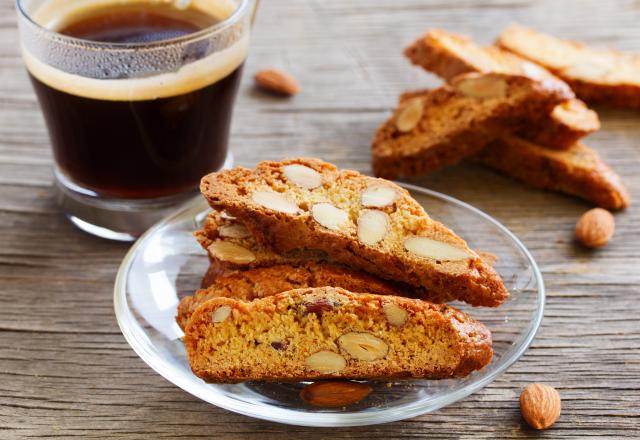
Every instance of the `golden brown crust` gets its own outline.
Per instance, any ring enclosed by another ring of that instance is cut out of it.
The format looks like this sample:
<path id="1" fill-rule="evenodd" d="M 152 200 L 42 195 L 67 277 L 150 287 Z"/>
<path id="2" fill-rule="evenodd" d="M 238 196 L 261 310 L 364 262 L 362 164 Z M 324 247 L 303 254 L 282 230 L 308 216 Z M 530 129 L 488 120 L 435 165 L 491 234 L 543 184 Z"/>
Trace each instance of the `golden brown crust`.
<path id="1" fill-rule="evenodd" d="M 222 276 L 228 272 L 224 270 L 220 270 L 219 265 L 215 264 L 217 260 L 210 260 L 210 264 L 206 272 L 201 281 L 201 288 L 205 289 L 213 284 L 218 277 Z"/>
<path id="2" fill-rule="evenodd" d="M 488 364 L 492 357 L 491 334 L 487 328 L 464 313 L 450 307 L 407 298 L 353 293 L 337 288 L 299 289 L 248 302 L 227 298 L 214 298 L 197 307 L 187 327 L 184 340 L 192 371 L 207 382 L 230 383 L 252 380 L 293 381 L 329 378 L 373 379 L 390 378 L 440 378 L 463 377 Z M 342 338 L 347 334 L 370 335 L 377 344 L 363 356 Z M 328 352 L 340 361 L 334 368 L 321 369 L 309 361 L 309 357 L 320 352 Z M 405 317 L 401 324 L 390 322 L 387 310 L 391 305 Z"/>
<path id="3" fill-rule="evenodd" d="M 440 30 L 433 30 L 428 32 L 405 49 L 405 54 L 412 63 L 440 76 L 447 81 L 460 74 L 472 72 L 499 72 L 530 76 L 535 79 L 544 78 L 556 78 L 549 71 L 501 48 L 493 46 L 482 47 L 476 44 L 470 39 L 464 36 Z M 600 128 L 599 117 L 581 101 L 573 99 L 561 104 L 547 115 L 539 119 L 536 123 L 528 125 L 521 130 L 520 135 L 537 143 L 551 148 L 566 149 L 586 135 Z"/>
<path id="4" fill-rule="evenodd" d="M 570 149 L 561 151 L 548 149 L 516 137 L 508 136 L 492 142 L 471 159 L 483 164 L 535 187 L 563 192 L 580 197 L 604 208 L 611 209 L 622 209 L 629 205 L 629 195 L 619 176 L 601 160 L 597 153 L 580 143 L 574 144 Z"/>
<path id="5" fill-rule="evenodd" d="M 193 296 L 184 297 L 179 303 L 176 320 L 180 327 L 184 330 L 194 310 L 201 304 L 215 297 L 227 297 L 248 301 L 299 288 L 332 286 L 341 288 L 356 293 L 365 292 L 384 295 L 403 295 L 407 296 L 408 292 L 400 289 L 392 283 L 381 280 L 373 276 L 341 266 L 325 263 L 306 262 L 296 266 L 286 264 L 229 273 L 215 278 L 206 288 L 198 290 Z"/>
<path id="6" fill-rule="evenodd" d="M 393 116 L 380 126 L 375 135 L 372 145 L 372 166 L 375 175 L 387 178 L 409 177 L 424 174 L 457 162 L 475 153 L 491 141 L 501 136 L 517 131 L 527 124 L 539 119 L 541 115 L 548 114 L 556 105 L 574 96 L 565 83 L 552 80 L 537 81 L 523 76 L 490 73 L 492 74 L 468 74 L 453 80 L 457 85 L 472 78 L 504 84 L 504 95 L 486 98 L 469 96 L 460 92 L 458 88 L 446 85 L 414 99 L 421 104 L 421 119 L 411 130 L 400 130 L 397 125 L 397 119 L 411 103 L 402 103 Z"/>
<path id="7" fill-rule="evenodd" d="M 331 164 L 315 159 L 292 159 L 279 162 L 264 161 L 254 170 L 239 168 L 212 173 L 202 179 L 201 190 L 212 208 L 230 213 L 245 225 L 256 239 L 281 253 L 297 249 L 316 249 L 324 252 L 335 261 L 386 279 L 425 289 L 432 295 L 461 300 L 476 305 L 497 306 L 509 296 L 499 275 L 488 265 L 459 237 L 443 225 L 430 219 L 419 204 L 406 191 L 391 182 L 362 175 L 352 170 L 339 171 Z M 362 193 L 366 188 L 383 186 L 391 189 L 396 196 L 394 203 L 379 210 L 389 222 L 385 237 L 375 244 L 365 244 L 359 240 L 357 223 L 365 210 L 361 205 Z M 289 165 L 302 165 L 318 172 L 322 177 L 322 186 L 310 190 L 299 187 L 285 176 L 282 169 Z M 418 255 L 408 250 L 405 240 L 411 237 L 422 237 L 455 252 L 458 257 L 437 258 Z M 333 230 L 321 225 L 312 214 L 313 208 L 321 203 L 330 204 L 344 213 L 346 221 L 339 229 Z M 297 213 L 285 213 L 261 205 L 252 197 L 263 192 L 280 194 L 296 206 Z"/>
<path id="8" fill-rule="evenodd" d="M 510 25 L 498 38 L 496 44 L 523 57 L 542 65 L 569 84 L 577 95 L 588 102 L 601 103 L 621 107 L 640 109 L 640 55 L 629 54 L 607 49 L 595 49 L 578 42 L 556 38 L 519 25 Z"/>
<path id="9" fill-rule="evenodd" d="M 576 99 L 571 99 L 555 106 L 549 115 L 524 127 L 518 132 L 518 136 L 528 139 L 537 144 L 542 145 L 548 148 L 561 149 L 568 149 L 586 135 L 600 129 L 600 123 L 599 118 L 596 112 L 588 108 L 583 101 Z"/>

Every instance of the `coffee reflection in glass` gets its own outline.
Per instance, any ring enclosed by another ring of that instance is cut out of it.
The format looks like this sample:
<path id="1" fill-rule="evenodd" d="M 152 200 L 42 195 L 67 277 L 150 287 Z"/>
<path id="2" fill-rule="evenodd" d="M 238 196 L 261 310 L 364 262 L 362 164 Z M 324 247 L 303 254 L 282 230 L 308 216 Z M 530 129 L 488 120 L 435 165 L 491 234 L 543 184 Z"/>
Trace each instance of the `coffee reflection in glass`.
<path id="1" fill-rule="evenodd" d="M 248 48 L 253 2 L 249 0 L 197 0 L 185 1 L 131 0 L 18 0 L 23 56 L 46 121 L 55 158 L 55 175 L 59 201 L 65 213 L 75 224 L 91 233 L 113 239 L 132 240 L 177 204 L 193 196 L 201 176 L 230 164 L 228 144 L 232 110 Z"/>

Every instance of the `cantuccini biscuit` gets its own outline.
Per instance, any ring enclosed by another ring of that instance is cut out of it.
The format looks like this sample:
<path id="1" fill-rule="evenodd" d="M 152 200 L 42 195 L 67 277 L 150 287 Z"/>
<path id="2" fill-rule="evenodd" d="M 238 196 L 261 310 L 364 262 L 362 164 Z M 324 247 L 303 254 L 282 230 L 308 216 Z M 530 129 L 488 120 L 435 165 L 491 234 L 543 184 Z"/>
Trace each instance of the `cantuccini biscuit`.
<path id="1" fill-rule="evenodd" d="M 351 293 L 339 288 L 324 287 L 294 290 L 248 302 L 222 297 L 211 299 L 196 309 L 186 329 L 184 340 L 192 371 L 207 382 L 230 383 L 253 380 L 284 381 L 313 380 L 327 378 L 374 379 L 389 378 L 440 378 L 463 377 L 487 365 L 492 357 L 491 334 L 486 327 L 462 312 L 448 306 L 395 296 Z"/>
<path id="2" fill-rule="evenodd" d="M 239 221 L 227 215 L 212 211 L 207 217 L 202 228 L 194 234 L 204 249 L 209 253 L 210 265 L 202 280 L 201 287 L 205 289 L 212 285 L 220 277 L 227 283 L 234 285 L 231 281 L 251 279 L 255 286 L 266 282 L 270 285 L 274 275 L 280 276 L 284 279 L 302 279 L 308 276 L 315 280 L 322 279 L 327 280 L 328 275 L 333 274 L 339 280 L 344 277 L 342 284 L 321 284 L 341 287 L 354 292 L 362 291 L 361 287 L 355 287 L 351 284 L 344 284 L 345 280 L 363 280 L 381 284 L 369 289 L 370 293 L 387 293 L 381 290 L 382 285 L 391 285 L 402 295 L 421 298 L 435 302 L 444 302 L 460 298 L 445 291 L 433 292 L 426 289 L 396 282 L 392 283 L 369 276 L 332 261 L 325 252 L 309 249 L 310 250 L 299 249 L 280 254 L 258 242 Z M 220 252 L 221 246 L 209 247 L 217 242 L 241 247 L 233 252 Z M 495 256 L 489 253 L 477 251 L 478 255 L 491 267 L 495 261 Z M 250 251 L 254 258 L 238 261 L 235 255 Z M 285 289 L 270 288 L 272 294 L 285 290 L 307 286 L 301 284 Z M 475 305 L 483 305 L 484 299 L 474 297 Z M 316 282 L 308 287 L 320 287 Z M 258 290 L 265 288 L 260 286 Z"/>
<path id="3" fill-rule="evenodd" d="M 497 38 L 497 44 L 501 47 L 540 64 L 568 83 L 579 97 L 589 102 L 600 103 L 627 108 L 640 109 L 640 55 L 630 54 L 608 49 L 600 49 L 588 47 L 581 43 L 557 38 L 519 25 L 511 25 Z"/>
<path id="4" fill-rule="evenodd" d="M 553 79 L 537 80 L 524 76 L 495 73 L 483 74 L 465 74 L 452 79 L 450 83 L 421 96 L 402 102 L 391 117 L 378 128 L 372 144 L 372 167 L 375 175 L 387 178 L 409 177 L 424 174 L 457 162 L 475 153 L 491 141 L 501 136 L 515 132 L 549 112 L 558 104 L 572 98 L 573 94 L 565 83 Z"/>
<path id="5" fill-rule="evenodd" d="M 334 261 L 374 275 L 425 290 L 436 296 L 462 300 L 474 305 L 497 306 L 507 298 L 508 292 L 496 271 L 488 265 L 459 237 L 443 225 L 431 219 L 407 191 L 388 181 L 362 175 L 352 170 L 339 170 L 331 164 L 315 159 L 293 159 L 280 162 L 262 161 L 255 170 L 240 168 L 216 172 L 203 177 L 200 190 L 214 209 L 227 212 L 243 223 L 257 240 L 279 253 L 311 249 L 324 252 Z"/>
<path id="6" fill-rule="evenodd" d="M 428 32 L 406 48 L 404 53 L 412 62 L 448 81 L 460 74 L 472 72 L 497 72 L 529 76 L 534 79 L 557 78 L 545 69 L 508 51 L 495 46 L 481 46 L 464 36 L 440 30 L 433 30 Z M 523 128 L 519 135 L 541 145 L 561 149 L 568 148 L 582 137 L 600 128 L 598 115 L 579 100 L 572 99 L 556 106 L 549 114 L 542 117 L 537 121 Z"/>
<path id="7" fill-rule="evenodd" d="M 627 207 L 629 203 L 629 195 L 620 178 L 613 170 L 602 161 L 596 152 L 581 143 L 577 143 L 567 150 L 551 150 L 514 136 L 505 136 L 489 144 L 470 159 L 495 169 L 509 176 L 535 187 L 562 192 L 580 197 L 606 209 L 619 209 Z"/>
<path id="8" fill-rule="evenodd" d="M 605 163 L 594 150 L 579 142 L 564 150 L 551 150 L 543 146 L 516 136 L 505 136 L 490 143 L 477 153 L 467 159 L 497 170 L 524 183 L 539 188 L 566 193 L 582 198 L 606 209 L 622 209 L 629 205 L 630 199 L 627 191 L 618 174 Z M 428 89 L 412 91 L 405 92 L 399 96 L 399 103 L 428 94 Z"/>
<path id="9" fill-rule="evenodd" d="M 393 283 L 385 281 L 370 275 L 341 266 L 327 263 L 306 262 L 298 265 L 285 264 L 232 272 L 215 278 L 207 288 L 198 290 L 194 295 L 185 297 L 179 303 L 176 320 L 181 328 L 185 328 L 194 310 L 201 304 L 214 297 L 228 297 L 246 301 L 250 301 L 290 290 L 309 287 L 322 287 L 326 286 L 339 287 L 356 293 L 363 292 L 385 295 L 410 295 L 410 289 L 402 290 Z"/>

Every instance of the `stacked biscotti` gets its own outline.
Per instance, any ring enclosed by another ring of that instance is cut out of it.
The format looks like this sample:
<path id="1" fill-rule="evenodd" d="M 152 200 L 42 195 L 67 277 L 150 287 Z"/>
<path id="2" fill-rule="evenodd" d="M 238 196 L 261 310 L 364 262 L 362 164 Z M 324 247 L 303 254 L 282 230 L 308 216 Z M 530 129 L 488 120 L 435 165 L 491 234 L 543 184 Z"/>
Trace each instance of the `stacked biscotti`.
<path id="1" fill-rule="evenodd" d="M 262 161 L 255 169 L 237 168 L 213 173 L 203 178 L 200 189 L 213 209 L 195 236 L 210 258 L 210 265 L 201 290 L 180 300 L 176 320 L 185 333 L 184 340 L 193 372 L 208 382 L 233 382 L 252 380 L 290 381 L 332 378 L 370 379 L 391 378 L 442 378 L 463 377 L 491 362 L 491 333 L 482 323 L 443 303 L 458 300 L 477 306 L 499 307 L 510 295 L 488 258 L 469 248 L 463 239 L 429 216 L 407 191 L 389 181 L 342 169 L 317 159 L 292 159 L 279 162 Z"/>
<path id="2" fill-rule="evenodd" d="M 372 151 L 373 172 L 378 176 L 392 178 L 422 175 L 463 160 L 472 160 L 532 186 L 574 195 L 604 208 L 617 209 L 626 207 L 629 202 L 628 194 L 618 175 L 604 163 L 597 153 L 581 142 L 582 138 L 600 128 L 598 115 L 575 96 L 573 89 L 581 96 L 588 100 L 632 107 L 636 91 L 629 76 L 624 86 L 614 87 L 614 76 L 611 72 L 598 82 L 588 82 L 585 76 L 575 76 L 575 72 L 591 58 L 610 67 L 637 66 L 637 58 L 601 51 L 594 51 L 575 43 L 565 42 L 513 25 L 501 35 L 496 46 L 479 46 L 467 37 L 440 30 L 429 31 L 405 49 L 405 54 L 412 63 L 443 78 L 447 82 L 437 89 L 409 91 L 402 94 L 393 116 L 380 126 L 373 140 Z"/>

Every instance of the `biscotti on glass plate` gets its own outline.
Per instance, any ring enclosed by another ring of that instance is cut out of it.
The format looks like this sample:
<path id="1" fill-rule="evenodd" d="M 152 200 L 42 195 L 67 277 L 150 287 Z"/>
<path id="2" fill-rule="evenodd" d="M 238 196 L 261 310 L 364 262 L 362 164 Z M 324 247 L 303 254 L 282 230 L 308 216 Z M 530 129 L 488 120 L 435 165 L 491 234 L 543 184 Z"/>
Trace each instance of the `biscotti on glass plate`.
<path id="1" fill-rule="evenodd" d="M 463 377 L 486 366 L 492 359 L 492 334 L 485 325 L 444 302 L 458 300 L 475 306 L 498 307 L 510 296 L 499 274 L 492 267 L 490 255 L 473 250 L 455 232 L 431 218 L 406 190 L 390 181 L 342 169 L 318 159 L 297 158 L 277 162 L 264 160 L 254 170 L 240 167 L 209 174 L 202 179 L 201 190 L 212 210 L 194 237 L 207 252 L 210 264 L 199 291 L 181 299 L 175 318 L 185 334 L 184 341 L 192 371 L 207 382 L 232 383 L 246 381 L 296 381 L 326 379 L 370 379 L 403 378 L 437 379 Z"/>

